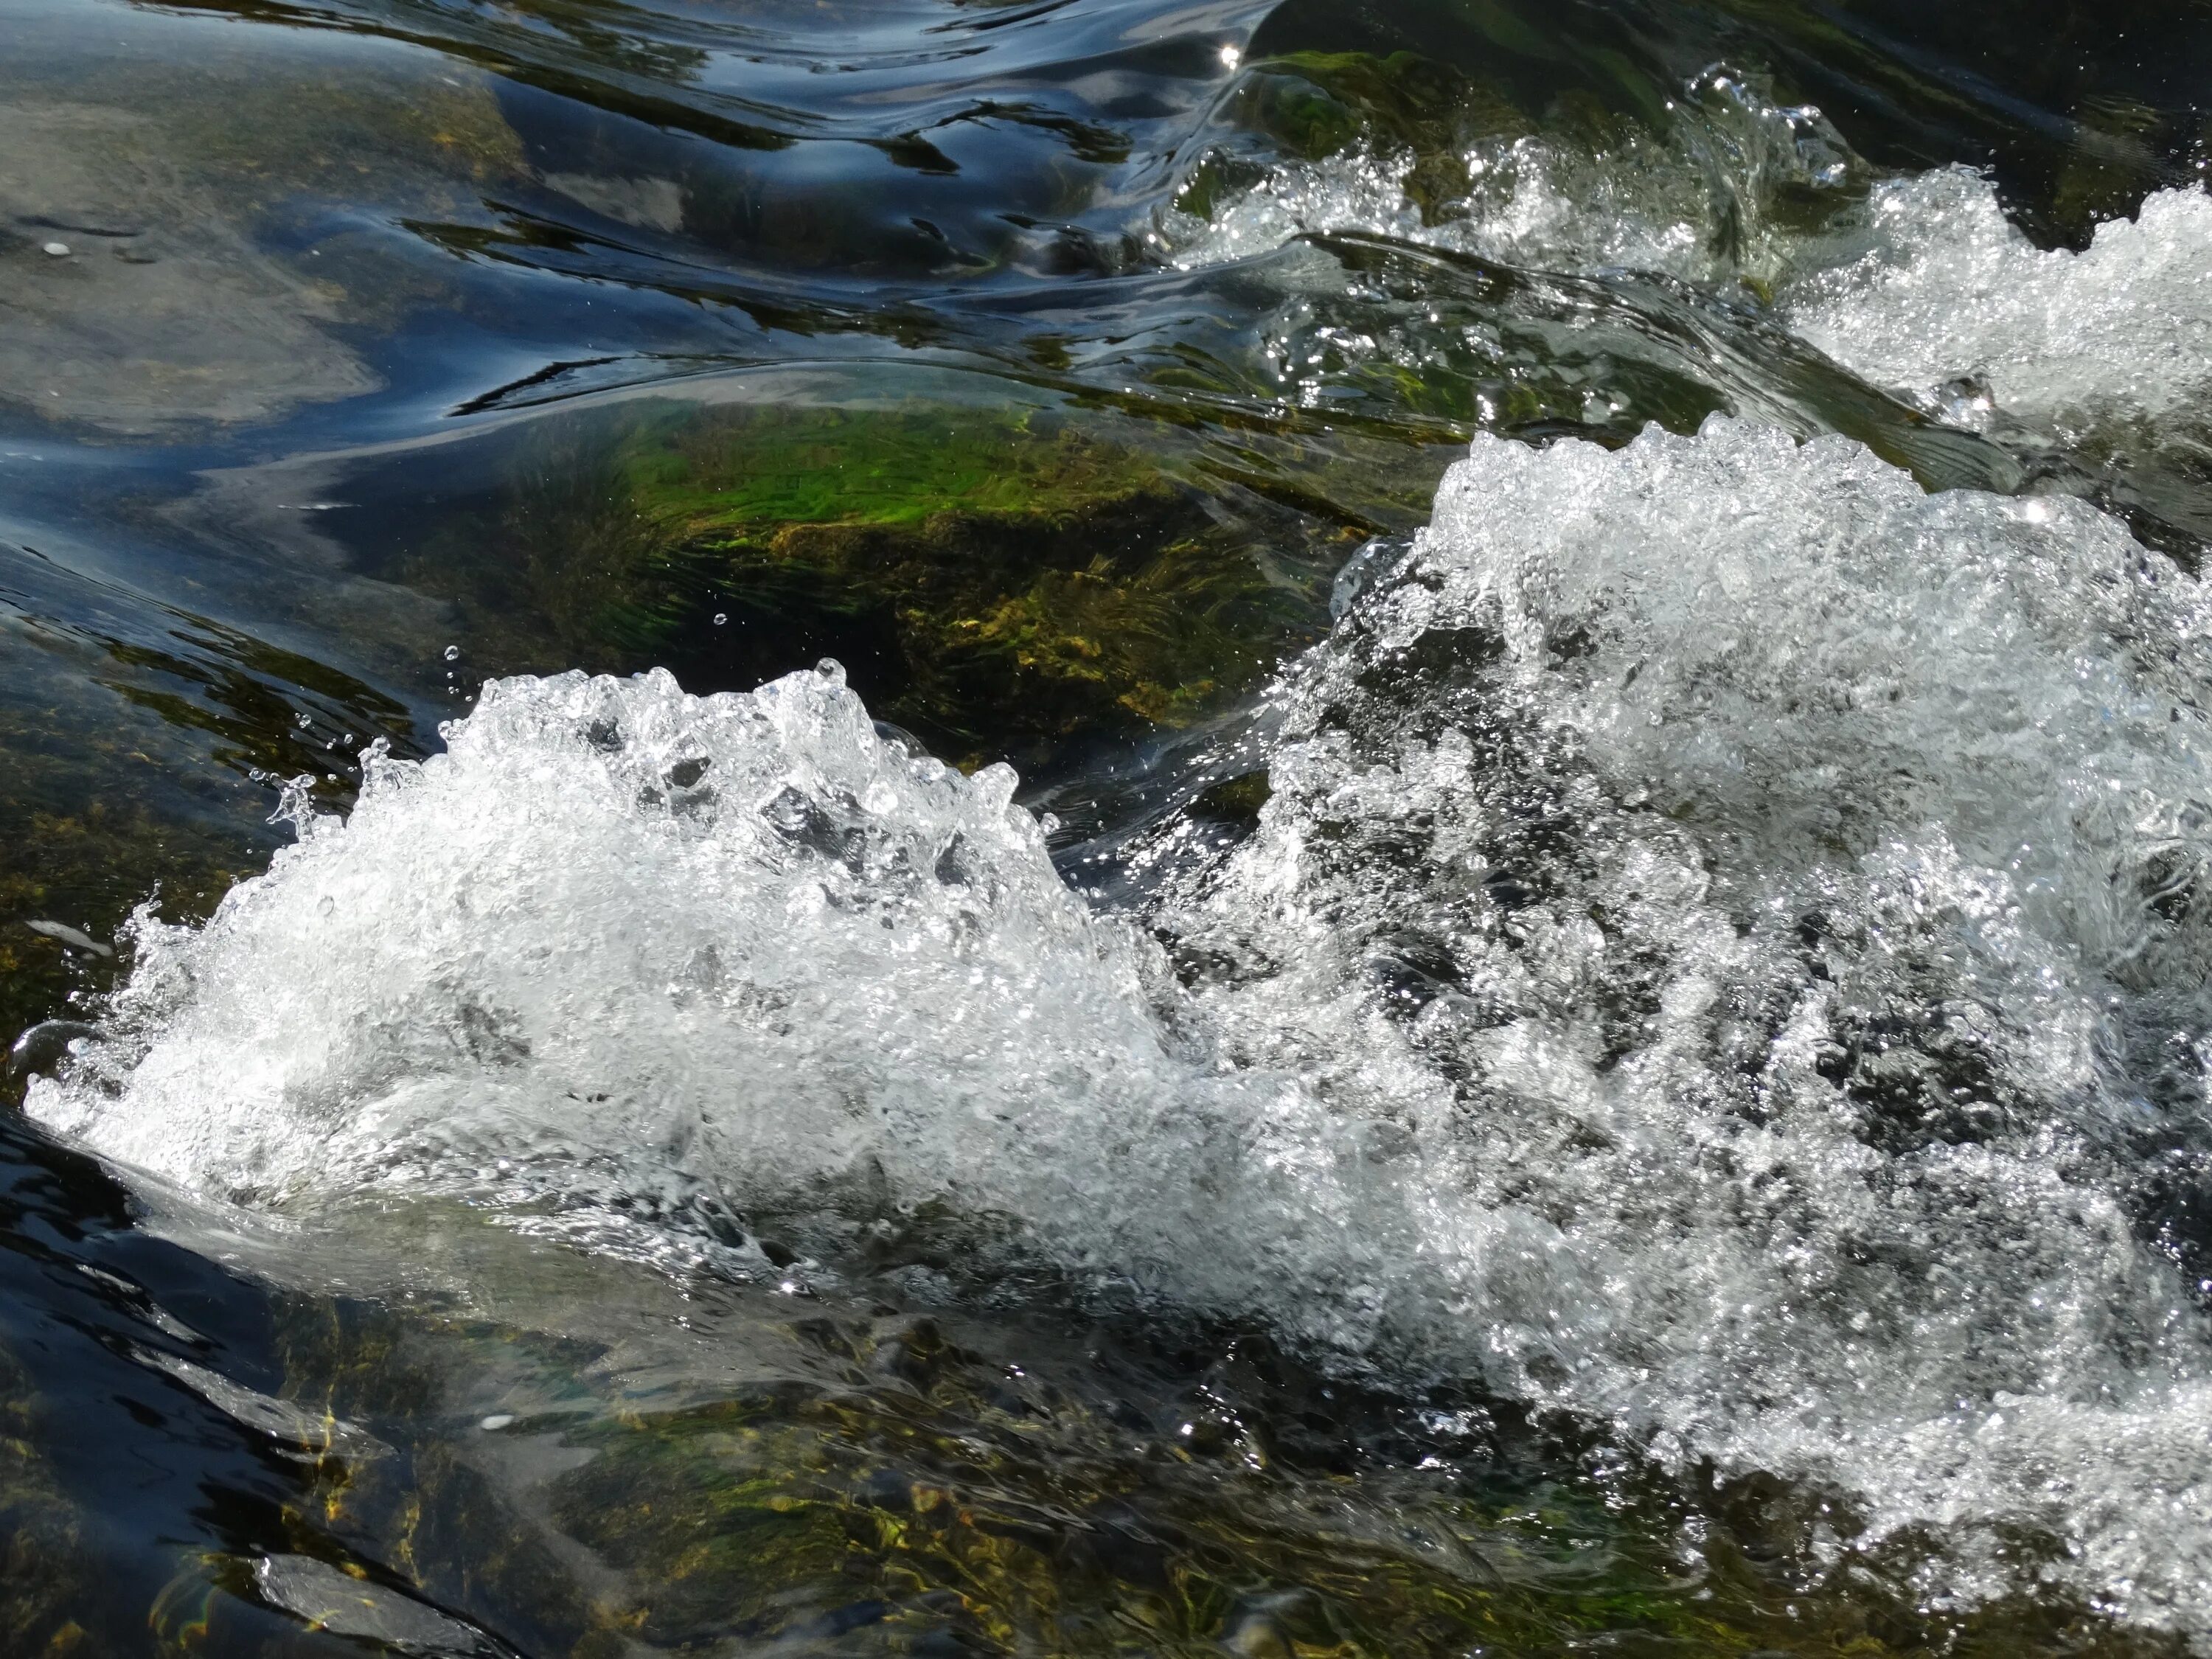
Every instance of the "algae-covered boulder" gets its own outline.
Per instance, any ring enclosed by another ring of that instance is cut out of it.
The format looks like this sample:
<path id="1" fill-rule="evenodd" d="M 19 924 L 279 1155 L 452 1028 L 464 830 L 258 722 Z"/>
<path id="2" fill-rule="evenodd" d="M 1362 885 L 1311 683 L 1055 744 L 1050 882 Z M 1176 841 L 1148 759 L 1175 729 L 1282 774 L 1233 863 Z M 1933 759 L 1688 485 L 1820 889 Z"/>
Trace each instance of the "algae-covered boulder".
<path id="1" fill-rule="evenodd" d="M 1322 624 L 1326 580 L 1363 532 L 1356 525 L 1290 512 L 1206 476 L 1170 444 L 1142 450 L 1109 421 L 1048 403 L 979 407 L 931 401 L 682 404 L 655 399 L 539 423 L 512 450 L 499 483 L 413 548 L 369 556 L 375 571 L 451 600 L 459 611 L 472 675 L 580 665 L 618 672 L 666 665 L 695 690 L 746 686 L 827 655 L 843 660 L 874 711 L 962 754 L 991 745 L 1186 723 L 1249 687 Z"/>

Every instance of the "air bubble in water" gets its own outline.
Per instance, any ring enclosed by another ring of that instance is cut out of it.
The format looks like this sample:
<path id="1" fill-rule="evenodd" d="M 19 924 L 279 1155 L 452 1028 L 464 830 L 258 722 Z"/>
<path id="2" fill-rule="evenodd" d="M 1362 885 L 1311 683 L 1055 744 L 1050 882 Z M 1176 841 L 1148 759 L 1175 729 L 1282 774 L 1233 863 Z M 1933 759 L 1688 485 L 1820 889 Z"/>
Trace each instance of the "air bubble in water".
<path id="1" fill-rule="evenodd" d="M 817 1220 L 823 1260 L 890 1202 L 972 1218 L 946 1269 L 987 1285 L 1042 1259 L 1195 1316 L 1266 1322 L 1291 1348 L 1397 1379 L 1473 1378 L 1686 1468 L 1764 1471 L 1852 1494 L 1866 1543 L 1939 1531 L 1942 1595 L 1975 1601 L 2012 1588 L 2019 1528 L 2049 1535 L 2035 1571 L 2125 1616 L 2209 1638 L 2212 1330 L 2170 1258 L 2144 1243 L 2146 1118 L 2192 1158 L 2212 1143 L 2201 1066 L 2170 1039 L 2212 1028 L 2212 845 L 2202 809 L 2212 750 L 2212 607 L 2196 584 L 2082 501 L 1923 491 L 1860 447 L 1715 420 L 1696 438 L 1649 432 L 1623 450 L 1478 439 L 1409 553 L 1273 690 L 1265 802 L 1249 834 L 1193 867 L 1184 823 L 1163 828 L 1163 893 L 1135 923 L 1090 910 L 1062 883 L 1003 765 L 964 778 L 878 732 L 834 661 L 738 696 L 686 697 L 671 677 L 494 680 L 438 756 L 370 767 L 349 820 L 296 806 L 301 840 L 197 927 L 136 917 L 137 964 L 70 1083 L 33 1082 L 28 1109 L 114 1157 L 216 1195 L 307 1208 L 398 1180 L 463 1195 L 506 1158 L 492 1203 L 550 1199 L 594 1214 L 684 1181 Z M 670 769 L 702 759 L 715 783 L 671 797 Z"/>

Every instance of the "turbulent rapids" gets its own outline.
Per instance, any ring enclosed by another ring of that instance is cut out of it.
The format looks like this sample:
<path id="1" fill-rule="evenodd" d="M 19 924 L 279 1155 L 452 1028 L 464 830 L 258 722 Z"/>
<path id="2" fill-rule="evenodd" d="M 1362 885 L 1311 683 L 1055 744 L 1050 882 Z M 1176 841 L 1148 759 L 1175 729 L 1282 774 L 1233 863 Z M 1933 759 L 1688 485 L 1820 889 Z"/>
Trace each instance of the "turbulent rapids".
<path id="1" fill-rule="evenodd" d="M 1665 142 L 1641 134 L 1599 151 L 1537 136 L 1489 141 L 1452 158 L 1467 192 L 1437 208 L 1407 194 L 1417 157 L 1369 149 L 1275 168 L 1205 217 L 1170 211 L 1161 240 L 1187 269 L 1255 256 L 1302 237 L 1340 232 L 1385 236 L 1535 270 L 1587 273 L 1657 273 L 1692 283 L 1752 283 L 1773 294 L 1775 315 L 1792 331 L 1863 378 L 1958 424 L 2142 443 L 2146 420 L 2178 421 L 2203 441 L 2203 397 L 2212 382 L 2212 196 L 2195 188 L 2153 191 L 2134 218 L 2102 223 L 2085 252 L 2039 251 L 2007 219 L 1990 181 L 1964 167 L 1879 179 L 1815 107 L 1776 106 L 1727 70 L 1713 69 L 1690 82 Z"/>
<path id="2" fill-rule="evenodd" d="M 1844 1496 L 1835 1549 L 1930 1526 L 1943 1541 L 1928 1593 L 1968 1601 L 2041 1574 L 2143 1621 L 2207 1632 L 2212 1337 L 2197 1292 L 2212 1260 L 2187 1224 L 2212 1143 L 2203 1089 L 2212 901 L 2205 888 L 2212 617 L 2195 582 L 2079 501 L 1925 494 L 1860 448 L 1716 420 L 1694 438 L 1650 432 L 1624 452 L 1481 440 L 1444 482 L 1432 524 L 1279 684 L 1269 799 L 1242 845 L 1209 855 L 1164 831 L 1151 915 L 1094 915 L 1064 887 L 1003 769 L 967 778 L 880 735 L 832 668 L 702 700 L 664 677 L 495 682 L 437 757 L 376 763 L 349 823 L 300 812 L 301 841 L 197 931 L 141 917 L 137 966 L 98 1042 L 31 1109 L 119 1158 L 219 1197 L 285 1207 L 428 1185 L 514 1206 L 813 1210 L 821 1251 L 928 1206 L 973 1218 L 979 1279 L 994 1255 L 1044 1260 L 1100 1293 L 1272 1322 L 1307 1351 L 1399 1378 L 1453 1374 L 1601 1424 L 1661 1461 L 1773 1469 Z"/>
<path id="3" fill-rule="evenodd" d="M 197 927 L 137 914 L 130 975 L 27 1108 L 42 1121 L 205 1199 L 306 1218 L 384 1198 L 455 1197 L 581 1248 L 674 1252 L 767 1276 L 766 1218 L 825 1284 L 918 1225 L 955 1242 L 951 1267 L 898 1268 L 915 1300 L 1006 1298 L 1042 1277 L 1085 1305 L 1268 1328 L 1305 1362 L 1386 1390 L 1459 1382 L 1554 1414 L 1668 1474 L 1771 1473 L 1825 1502 L 1820 1565 L 1893 1552 L 1927 1606 L 1955 1609 L 2045 1589 L 2142 1626 L 2212 1642 L 2212 608 L 2197 575 L 2047 474 L 2016 494 L 1931 492 L 1860 444 L 1721 414 L 1625 445 L 1477 436 L 1410 544 L 1376 539 L 1341 583 L 1334 629 L 1267 685 L 1234 833 L 1190 804 L 1115 848 L 1135 873 L 1112 905 L 1072 890 L 1004 765 L 963 775 L 874 720 L 834 662 L 739 693 L 692 697 L 668 674 L 495 678 L 428 759 L 370 752 L 349 817 L 287 798 L 298 839 Z M 1156 216 L 1148 245 L 1188 274 L 1344 233 L 1596 283 L 1621 274 L 1753 317 L 1895 414 L 2052 454 L 2070 447 L 2202 471 L 2212 369 L 2212 197 L 2166 189 L 2076 252 L 2038 251 L 1969 171 L 1878 179 L 1814 108 L 1771 106 L 1721 71 L 1690 84 L 1679 131 L 1600 153 L 1519 135 L 1455 157 L 1468 189 L 1443 212 L 1409 196 L 1413 160 L 1361 145 Z M 1181 498 L 1128 491 L 1162 520 Z"/>

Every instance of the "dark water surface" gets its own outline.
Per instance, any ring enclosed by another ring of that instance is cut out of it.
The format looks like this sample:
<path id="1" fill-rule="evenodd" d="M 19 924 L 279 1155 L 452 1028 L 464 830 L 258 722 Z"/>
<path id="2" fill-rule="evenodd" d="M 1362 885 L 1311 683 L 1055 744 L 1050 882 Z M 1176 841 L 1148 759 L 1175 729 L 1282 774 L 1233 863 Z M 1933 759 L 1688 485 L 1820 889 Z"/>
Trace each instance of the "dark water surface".
<path id="1" fill-rule="evenodd" d="M 2197 403 L 2102 427 L 1995 419 L 1823 352 L 1788 321 L 1790 272 L 1883 180 L 1968 165 L 2038 247 L 2085 249 L 2096 226 L 2202 178 L 2212 129 L 2212 9 L 2200 0 L 2106 5 L 1626 0 L 338 0 L 0 1 L 0 1030 L 94 1014 L 132 950 L 118 929 L 152 892 L 167 918 L 197 920 L 291 836 L 270 817 L 287 778 L 346 810 L 370 744 L 423 757 L 489 676 L 669 668 L 692 694 L 740 690 L 835 656 L 873 715 L 962 770 L 1012 762 L 1064 873 L 1105 905 L 1142 906 L 1159 836 L 1241 836 L 1268 789 L 1247 757 L 1255 699 L 1283 660 L 1325 635 L 1345 567 L 1382 569 L 1478 430 L 1536 444 L 1694 430 L 1714 411 L 1857 440 L 1929 487 L 2083 495 L 2191 574 L 2212 532 L 2212 446 Z M 820 1265 L 761 1212 L 721 1217 L 688 1265 L 535 1238 L 437 1193 L 313 1218 L 211 1208 L 10 1117 L 0 1126 L 0 1653 L 33 1655 L 1149 1652 L 1297 1655 L 2185 1652 L 2210 1606 L 2119 1617 L 2126 1591 L 1947 1589 L 1940 1526 L 1839 1552 L 1817 1481 L 1661 1457 L 1470 1376 L 1358 1374 L 1252 1321 L 1077 1296 L 1053 1275 L 935 1296 L 966 1245 L 925 1217 L 876 1263 Z M 1565 231 L 1453 241 L 1488 154 L 1520 139 L 1551 147 L 1562 212 L 1687 227 L 1667 260 Z M 1341 191 L 1370 157 L 1391 158 L 1395 218 L 1356 202 L 1230 241 L 1238 210 L 1302 178 Z M 2163 1262 L 2202 1266 L 2198 1185 L 2160 1189 Z"/>

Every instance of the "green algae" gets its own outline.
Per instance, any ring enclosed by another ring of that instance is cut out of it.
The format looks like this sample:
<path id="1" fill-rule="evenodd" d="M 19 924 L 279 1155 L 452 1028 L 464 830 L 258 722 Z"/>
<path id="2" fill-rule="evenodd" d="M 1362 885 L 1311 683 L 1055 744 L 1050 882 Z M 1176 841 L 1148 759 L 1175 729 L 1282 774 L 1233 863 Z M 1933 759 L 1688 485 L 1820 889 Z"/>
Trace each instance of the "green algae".
<path id="1" fill-rule="evenodd" d="M 780 590 L 798 602 L 885 616 L 895 629 L 911 684 L 889 711 L 892 719 L 925 720 L 939 709 L 1023 708 L 1040 729 L 1064 731 L 1107 717 L 1179 725 L 1271 665 L 1250 635 L 1281 621 L 1243 549 L 1212 532 L 1199 500 L 1155 462 L 1048 415 L 833 411 L 693 427 L 638 467 L 638 496 L 678 535 L 672 562 L 699 594 Z"/>
<path id="2" fill-rule="evenodd" d="M 844 661 L 878 714 L 967 752 L 986 744 L 1188 724 L 1251 686 L 1317 627 L 1321 587 L 1358 529 L 1339 520 L 1304 527 L 1317 545 L 1302 565 L 1277 558 L 1261 523 L 1285 516 L 1262 501 L 1231 500 L 1195 466 L 1137 447 L 1101 419 L 1048 404 L 978 407 L 915 400 L 781 407 L 765 404 L 629 405 L 605 422 L 552 419 L 531 433 L 494 501 L 376 565 L 379 573 L 453 602 L 478 674 L 575 664 L 619 672 L 665 665 L 695 690 L 744 686 L 831 654 Z"/>

